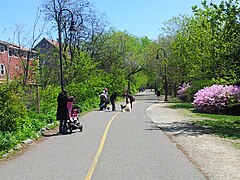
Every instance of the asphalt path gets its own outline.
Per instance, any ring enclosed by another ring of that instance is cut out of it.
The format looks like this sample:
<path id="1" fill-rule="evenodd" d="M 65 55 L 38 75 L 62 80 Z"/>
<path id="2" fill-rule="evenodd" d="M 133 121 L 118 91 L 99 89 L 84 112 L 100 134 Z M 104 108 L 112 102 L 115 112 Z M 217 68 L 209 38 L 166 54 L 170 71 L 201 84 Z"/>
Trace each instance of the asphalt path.
<path id="1" fill-rule="evenodd" d="M 163 133 L 160 129 L 156 128 L 151 118 L 146 115 L 146 109 L 153 104 L 157 102 L 157 99 L 153 92 L 147 91 L 146 92 L 137 94 L 133 107 L 132 112 L 120 112 L 120 102 L 116 106 L 118 111 L 114 112 L 109 110 L 105 111 L 100 111 L 96 110 L 86 114 L 80 118 L 84 128 L 83 132 L 77 132 L 67 135 L 52 134 L 46 137 L 44 141 L 35 145 L 22 155 L 10 161 L 0 164 L 0 180 L 74 180 L 78 179 L 109 180 L 135 180 L 153 180 L 157 179 L 172 180 L 191 180 L 206 179 L 189 161 Z"/>

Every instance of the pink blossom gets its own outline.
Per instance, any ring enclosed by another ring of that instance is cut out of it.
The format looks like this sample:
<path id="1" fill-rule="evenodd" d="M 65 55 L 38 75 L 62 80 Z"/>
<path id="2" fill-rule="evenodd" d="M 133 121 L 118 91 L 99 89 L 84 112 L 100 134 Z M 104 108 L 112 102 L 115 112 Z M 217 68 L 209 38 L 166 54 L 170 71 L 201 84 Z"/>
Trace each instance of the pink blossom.
<path id="1" fill-rule="evenodd" d="M 201 112 L 205 112 L 209 113 L 214 112 L 220 112 L 225 109 L 225 108 L 228 104 L 233 103 L 240 102 L 240 86 L 236 86 L 230 85 L 229 86 L 225 85 L 213 85 L 209 87 L 205 87 L 205 88 L 200 90 L 195 94 L 193 104 L 196 109 Z"/>
<path id="2" fill-rule="evenodd" d="M 183 84 L 179 86 L 177 93 L 177 97 L 180 99 L 184 100 L 187 96 L 187 89 L 191 87 L 192 86 L 188 83 L 183 83 Z"/>

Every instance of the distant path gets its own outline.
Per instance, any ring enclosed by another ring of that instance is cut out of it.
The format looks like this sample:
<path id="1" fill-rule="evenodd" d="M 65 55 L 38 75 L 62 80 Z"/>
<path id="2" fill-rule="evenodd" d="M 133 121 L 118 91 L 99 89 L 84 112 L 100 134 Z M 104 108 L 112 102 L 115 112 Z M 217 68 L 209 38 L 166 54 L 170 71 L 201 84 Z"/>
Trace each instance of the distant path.
<path id="1" fill-rule="evenodd" d="M 92 170 L 91 179 L 98 179 L 102 180 L 111 179 L 117 180 L 124 179 L 151 179 L 192 180 L 205 179 L 202 175 L 175 146 L 164 134 L 160 129 L 156 127 L 146 114 L 146 108 L 157 102 L 156 97 L 152 92 L 146 91 L 146 93 L 141 93 L 137 95 L 132 112 L 93 111 L 81 117 L 81 120 L 84 127 L 84 133 L 77 132 L 70 135 L 53 135 L 49 137 L 44 141 L 35 146 L 21 156 L 13 160 L 0 165 L 0 179 L 5 180 L 31 180 L 44 180 L 85 179 L 93 162 L 99 150 L 99 146 L 103 139 L 103 134 L 107 132 L 103 146 L 98 158 L 96 165 Z M 110 121 L 112 121 L 107 130 L 106 128 Z M 116 108 L 119 110 L 119 103 Z"/>

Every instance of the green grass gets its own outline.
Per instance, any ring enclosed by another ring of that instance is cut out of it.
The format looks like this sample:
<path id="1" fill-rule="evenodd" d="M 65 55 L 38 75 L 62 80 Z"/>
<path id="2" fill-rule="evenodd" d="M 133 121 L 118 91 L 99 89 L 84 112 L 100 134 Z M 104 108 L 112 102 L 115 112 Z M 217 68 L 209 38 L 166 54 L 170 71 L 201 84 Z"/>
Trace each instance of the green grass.
<path id="1" fill-rule="evenodd" d="M 191 103 L 179 102 L 174 102 L 174 104 L 169 105 L 169 107 L 177 109 L 183 109 L 192 110 L 193 108 L 192 104 Z"/>
<path id="2" fill-rule="evenodd" d="M 209 128 L 213 134 L 215 134 L 221 137 L 233 139 L 240 139 L 240 116 L 226 115 L 214 114 L 196 113 L 191 103 L 186 103 L 172 102 L 169 107 L 179 109 L 184 109 L 188 110 L 193 113 L 197 116 L 202 117 L 207 120 L 195 121 L 193 123 L 199 126 L 204 126 Z M 240 146 L 240 145 L 236 145 L 236 146 Z"/>
<path id="3" fill-rule="evenodd" d="M 210 120 L 199 121 L 195 121 L 195 124 L 202 126 L 206 126 L 215 134 L 220 136 L 221 137 L 235 139 L 240 139 L 240 116 L 223 115 L 211 114 L 203 114 L 197 113 L 196 115 L 206 118 L 210 118 Z"/>

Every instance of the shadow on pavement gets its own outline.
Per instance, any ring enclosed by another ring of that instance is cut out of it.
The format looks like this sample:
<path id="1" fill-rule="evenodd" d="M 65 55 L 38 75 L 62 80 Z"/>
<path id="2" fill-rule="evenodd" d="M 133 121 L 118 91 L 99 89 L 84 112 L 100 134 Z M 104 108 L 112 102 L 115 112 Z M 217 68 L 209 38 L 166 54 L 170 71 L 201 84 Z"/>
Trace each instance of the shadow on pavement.
<path id="1" fill-rule="evenodd" d="M 45 137 L 49 137 L 60 136 L 64 136 L 73 134 L 78 132 L 79 131 L 74 131 L 71 133 L 66 133 L 62 134 L 57 132 L 54 132 L 50 133 L 52 132 L 48 133 L 42 133 L 42 136 Z"/>
<path id="2" fill-rule="evenodd" d="M 162 123 L 156 124 L 157 127 L 164 132 L 173 134 L 173 135 L 177 136 L 182 135 L 193 136 L 197 136 L 205 134 L 209 134 L 210 133 L 210 129 L 197 126 L 194 125 L 190 123 L 184 122 L 174 122 L 172 123 Z"/>

